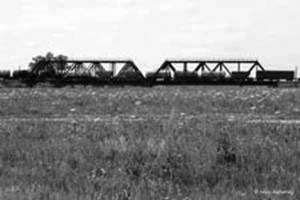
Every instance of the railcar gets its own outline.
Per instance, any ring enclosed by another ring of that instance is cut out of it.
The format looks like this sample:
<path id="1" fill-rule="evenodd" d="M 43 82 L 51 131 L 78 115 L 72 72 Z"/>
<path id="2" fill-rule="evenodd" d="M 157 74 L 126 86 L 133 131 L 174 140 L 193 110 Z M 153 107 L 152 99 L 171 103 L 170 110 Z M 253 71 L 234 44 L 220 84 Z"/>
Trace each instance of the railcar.
<path id="1" fill-rule="evenodd" d="M 218 82 L 225 81 L 226 77 L 226 76 L 225 72 L 205 72 L 201 74 L 200 79 L 201 81 L 208 82 Z"/>
<path id="2" fill-rule="evenodd" d="M 247 80 L 245 79 L 249 78 L 249 73 L 246 71 L 234 71 L 231 73 L 231 77 L 233 80 L 242 81 Z"/>
<path id="3" fill-rule="evenodd" d="M 100 80 L 101 81 L 105 81 L 103 82 L 108 81 L 109 81 L 111 80 L 113 76 L 113 72 L 111 71 L 100 71 L 95 73 L 96 78 Z"/>
<path id="4" fill-rule="evenodd" d="M 174 82 L 182 84 L 187 83 L 198 83 L 200 79 L 200 78 L 197 72 L 175 72 L 174 77 Z"/>
<path id="5" fill-rule="evenodd" d="M 254 79 L 253 77 L 250 77 L 250 73 L 247 71 L 233 71 L 231 74 L 229 81 L 233 83 L 239 84 L 248 83 L 253 83 Z"/>
<path id="6" fill-rule="evenodd" d="M 170 71 L 166 71 L 168 72 L 160 72 L 158 73 L 154 72 L 150 72 L 146 74 L 146 80 L 149 84 L 149 82 L 156 83 L 170 83 L 172 80 L 172 75 Z"/>
<path id="7" fill-rule="evenodd" d="M 4 70 L 0 71 L 0 78 L 3 79 L 10 79 L 11 77 L 11 75 L 9 74 L 11 74 L 9 70 Z"/>
<path id="8" fill-rule="evenodd" d="M 294 71 L 276 71 L 272 70 L 274 71 L 257 71 L 256 76 L 257 81 L 287 81 L 291 81 L 293 80 L 295 75 Z"/>
<path id="9" fill-rule="evenodd" d="M 34 75 L 28 70 L 15 70 L 17 71 L 13 71 L 13 75 L 12 78 L 15 79 L 20 80 L 24 80 L 33 79 L 34 77 Z"/>
<path id="10" fill-rule="evenodd" d="M 124 72 L 119 74 L 114 77 L 112 77 L 112 82 L 116 84 L 143 84 L 145 79 L 143 75 L 139 73 L 135 72 Z"/>

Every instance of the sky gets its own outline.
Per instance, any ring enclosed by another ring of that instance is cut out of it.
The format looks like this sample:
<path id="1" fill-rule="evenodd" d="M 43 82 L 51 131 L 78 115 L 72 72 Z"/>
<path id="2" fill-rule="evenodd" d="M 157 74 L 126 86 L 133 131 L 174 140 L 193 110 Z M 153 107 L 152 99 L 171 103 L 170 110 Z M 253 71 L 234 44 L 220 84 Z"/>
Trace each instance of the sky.
<path id="1" fill-rule="evenodd" d="M 157 68 L 167 58 L 258 58 L 267 69 L 295 69 L 296 65 L 300 66 L 300 0 L 294 0 L 144 0 L 10 0 L 0 3 L 0 69 L 9 69 L 26 68 L 33 57 L 37 55 L 43 55 L 50 51 L 56 54 L 63 54 L 73 58 L 81 59 L 90 58 L 94 59 L 107 58 L 132 58 L 143 71 L 150 71 Z"/>

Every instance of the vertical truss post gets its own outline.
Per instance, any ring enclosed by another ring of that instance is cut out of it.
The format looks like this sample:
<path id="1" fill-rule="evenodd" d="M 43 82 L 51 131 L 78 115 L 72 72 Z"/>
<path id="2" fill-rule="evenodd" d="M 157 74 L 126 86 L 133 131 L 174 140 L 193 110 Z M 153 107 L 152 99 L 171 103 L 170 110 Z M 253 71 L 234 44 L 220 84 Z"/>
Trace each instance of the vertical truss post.
<path id="1" fill-rule="evenodd" d="M 188 69 L 187 71 L 187 64 L 189 63 L 185 62 L 183 64 L 183 69 L 184 73 L 187 73 Z"/>
<path id="2" fill-rule="evenodd" d="M 111 68 L 113 76 L 117 75 L 116 74 L 116 63 L 114 62 L 111 63 Z"/>

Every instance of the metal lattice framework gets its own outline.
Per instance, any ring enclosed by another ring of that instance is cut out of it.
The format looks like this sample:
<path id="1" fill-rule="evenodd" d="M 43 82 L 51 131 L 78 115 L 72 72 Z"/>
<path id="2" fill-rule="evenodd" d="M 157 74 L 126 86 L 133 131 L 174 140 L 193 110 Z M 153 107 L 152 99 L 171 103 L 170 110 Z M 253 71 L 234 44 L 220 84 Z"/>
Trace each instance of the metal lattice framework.
<path id="1" fill-rule="evenodd" d="M 159 83 L 168 84 L 198 84 L 215 82 L 224 83 L 244 83 L 254 80 L 250 75 L 253 70 L 265 72 L 265 70 L 258 60 L 232 59 L 223 60 L 213 59 L 209 60 L 199 59 L 195 59 L 165 60 L 161 66 L 153 73 L 148 73 L 146 78 L 132 60 L 114 60 L 60 60 L 42 61 L 33 67 L 31 71 L 35 76 L 35 81 L 39 82 L 50 82 L 60 84 L 112 84 L 145 84 L 150 85 Z"/>
<path id="2" fill-rule="evenodd" d="M 239 59 L 241 60 L 166 60 L 160 67 L 156 72 L 155 74 L 159 74 L 161 71 L 166 70 L 170 70 L 174 72 L 175 73 L 179 71 L 186 72 L 188 72 L 188 66 L 192 64 L 196 64 L 197 65 L 193 72 L 198 72 L 199 70 L 203 71 L 212 72 L 217 72 L 217 71 L 221 72 L 225 72 L 230 75 L 232 74 L 231 70 L 229 69 L 228 64 L 232 64 L 237 65 L 237 71 L 240 72 L 241 70 L 242 65 L 246 65 L 245 64 L 249 65 L 250 63 L 251 67 L 246 71 L 249 75 L 257 66 L 260 70 L 264 71 L 265 70 L 258 60 L 245 60 Z M 175 64 L 178 64 L 182 66 L 182 70 L 180 70 L 176 69 Z M 208 65 L 214 65 L 214 67 L 213 68 Z"/>
<path id="3" fill-rule="evenodd" d="M 60 61 L 55 60 L 51 61 L 46 61 L 38 63 L 32 70 L 33 74 L 39 75 L 43 73 L 43 72 L 47 72 L 49 77 L 57 78 L 58 73 L 61 80 L 70 76 L 80 76 L 85 75 L 95 77 L 99 76 L 102 73 L 111 73 L 111 77 L 114 77 L 126 72 L 126 71 L 130 71 L 135 72 L 143 77 L 142 73 L 140 71 L 132 60 L 72 60 Z M 121 66 L 123 68 L 117 74 L 117 66 Z M 109 70 L 106 70 L 102 65 L 108 65 Z"/>

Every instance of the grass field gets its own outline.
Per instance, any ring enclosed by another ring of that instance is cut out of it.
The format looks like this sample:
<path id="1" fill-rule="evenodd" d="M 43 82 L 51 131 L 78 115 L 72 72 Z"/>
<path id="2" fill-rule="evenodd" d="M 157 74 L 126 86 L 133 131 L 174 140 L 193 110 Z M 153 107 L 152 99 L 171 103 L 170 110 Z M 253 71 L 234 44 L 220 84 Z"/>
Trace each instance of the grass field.
<path id="1" fill-rule="evenodd" d="M 0 199 L 113 199 L 117 200 L 134 199 L 188 200 L 197 199 L 300 199 L 300 89 L 284 89 L 261 87 L 206 87 L 160 87 L 150 88 L 128 87 L 104 87 L 100 88 L 86 87 L 56 89 L 52 88 L 16 89 L 0 88 Z"/>

